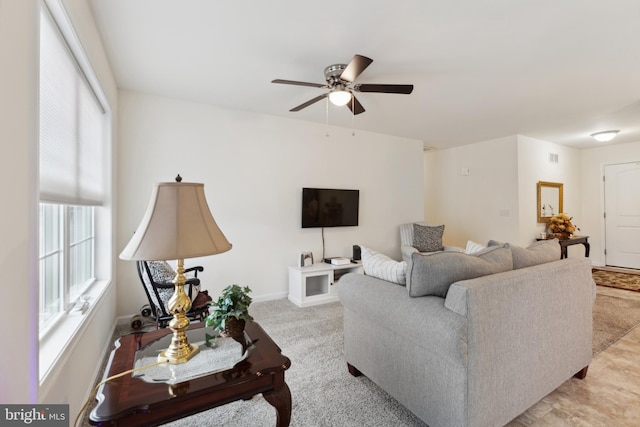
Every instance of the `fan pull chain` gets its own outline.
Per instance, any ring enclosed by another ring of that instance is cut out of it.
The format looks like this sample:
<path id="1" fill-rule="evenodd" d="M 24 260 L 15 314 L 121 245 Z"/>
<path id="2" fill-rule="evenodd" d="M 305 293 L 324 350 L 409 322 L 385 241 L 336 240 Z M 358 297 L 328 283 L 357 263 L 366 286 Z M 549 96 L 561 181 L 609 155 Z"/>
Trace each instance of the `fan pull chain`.
<path id="1" fill-rule="evenodd" d="M 351 101 L 352 105 L 351 112 L 352 110 L 352 136 L 355 136 L 355 98 L 352 93 Z"/>
<path id="2" fill-rule="evenodd" d="M 326 104 L 325 102 L 326 108 L 326 137 L 329 137 L 329 99 L 330 98 L 326 97 Z"/>

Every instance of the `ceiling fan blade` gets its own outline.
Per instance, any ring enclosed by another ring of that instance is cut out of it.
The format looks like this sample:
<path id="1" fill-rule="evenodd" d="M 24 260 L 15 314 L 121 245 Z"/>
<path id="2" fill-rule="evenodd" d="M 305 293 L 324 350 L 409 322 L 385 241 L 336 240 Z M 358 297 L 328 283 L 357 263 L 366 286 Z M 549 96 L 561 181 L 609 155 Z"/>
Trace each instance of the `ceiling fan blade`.
<path id="1" fill-rule="evenodd" d="M 274 79 L 276 80 L 272 80 L 272 83 L 285 84 L 291 85 L 306 86 L 320 88 L 327 88 L 329 87 L 325 84 L 313 83 L 296 81 L 279 79 Z"/>
<path id="2" fill-rule="evenodd" d="M 374 61 L 367 57 L 362 56 L 356 54 L 347 66 L 340 75 L 340 79 L 351 83 L 355 81 L 358 76 Z"/>
<path id="3" fill-rule="evenodd" d="M 352 95 L 352 99 L 347 105 L 354 115 L 357 115 L 362 113 L 366 111 L 365 110 L 364 108 L 353 94 Z"/>
<path id="4" fill-rule="evenodd" d="M 291 112 L 296 112 L 301 110 L 325 98 L 328 96 L 328 92 L 324 94 L 316 97 L 300 105 L 289 110 Z"/>
<path id="5" fill-rule="evenodd" d="M 385 93 L 404 94 L 408 94 L 412 93 L 413 85 L 382 84 L 356 84 L 352 89 L 358 92 L 370 92 Z"/>

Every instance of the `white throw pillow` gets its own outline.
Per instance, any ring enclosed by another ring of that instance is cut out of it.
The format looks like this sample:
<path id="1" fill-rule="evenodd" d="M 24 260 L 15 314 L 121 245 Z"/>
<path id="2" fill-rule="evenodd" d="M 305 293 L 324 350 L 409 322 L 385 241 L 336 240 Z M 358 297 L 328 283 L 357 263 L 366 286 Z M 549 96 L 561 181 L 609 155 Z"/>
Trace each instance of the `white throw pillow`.
<path id="1" fill-rule="evenodd" d="M 404 261 L 397 261 L 385 255 L 365 247 L 361 246 L 361 254 L 364 271 L 367 275 L 391 282 L 402 285 L 406 285 L 406 277 L 407 263 Z"/>
<path id="2" fill-rule="evenodd" d="M 480 251 L 484 249 L 486 247 L 478 243 L 468 240 L 465 251 L 466 254 L 472 254 Z"/>

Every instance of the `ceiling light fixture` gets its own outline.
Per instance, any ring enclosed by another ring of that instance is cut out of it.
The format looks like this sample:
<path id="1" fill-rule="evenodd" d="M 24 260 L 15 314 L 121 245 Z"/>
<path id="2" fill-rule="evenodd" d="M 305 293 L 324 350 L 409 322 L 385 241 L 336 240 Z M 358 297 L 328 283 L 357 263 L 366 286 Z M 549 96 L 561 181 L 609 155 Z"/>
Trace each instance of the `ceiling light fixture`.
<path id="1" fill-rule="evenodd" d="M 351 100 L 352 94 L 341 85 L 339 85 L 334 89 L 330 92 L 329 97 L 330 101 L 337 106 L 343 106 L 347 104 Z"/>
<path id="2" fill-rule="evenodd" d="M 600 142 L 606 142 L 612 140 L 619 132 L 619 130 L 607 130 L 609 131 L 605 131 L 597 132 L 590 135 L 595 139 Z"/>

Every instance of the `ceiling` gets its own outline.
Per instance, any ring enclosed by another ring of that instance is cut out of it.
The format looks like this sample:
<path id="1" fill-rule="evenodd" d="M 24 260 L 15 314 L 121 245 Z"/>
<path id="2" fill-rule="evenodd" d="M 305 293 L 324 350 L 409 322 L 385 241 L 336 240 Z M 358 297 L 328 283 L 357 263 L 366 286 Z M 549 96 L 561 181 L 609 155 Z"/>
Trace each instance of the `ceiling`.
<path id="1" fill-rule="evenodd" d="M 347 107 L 329 107 L 329 124 L 421 140 L 427 147 L 444 148 L 517 134 L 580 148 L 598 145 L 588 134 L 615 128 L 622 132 L 609 144 L 640 141 L 640 3 L 636 0 L 394 0 L 348 0 L 334 3 L 288 0 L 246 1 L 194 0 L 89 0 L 117 81 L 119 88 L 217 105 L 223 107 L 322 123 L 327 121 L 325 102 L 319 102 L 297 113 L 287 110 L 323 93 L 319 88 L 271 84 L 271 79 L 282 79 L 324 83 L 323 68 L 336 63 L 348 63 L 355 53 L 375 60 L 357 79 L 357 83 L 414 84 L 412 95 L 361 93 L 356 96 L 367 111 L 353 119 Z"/>

